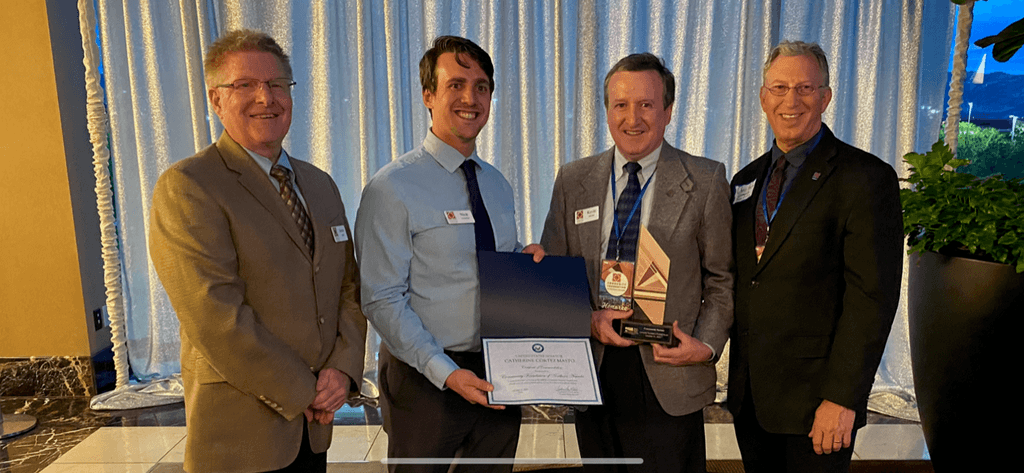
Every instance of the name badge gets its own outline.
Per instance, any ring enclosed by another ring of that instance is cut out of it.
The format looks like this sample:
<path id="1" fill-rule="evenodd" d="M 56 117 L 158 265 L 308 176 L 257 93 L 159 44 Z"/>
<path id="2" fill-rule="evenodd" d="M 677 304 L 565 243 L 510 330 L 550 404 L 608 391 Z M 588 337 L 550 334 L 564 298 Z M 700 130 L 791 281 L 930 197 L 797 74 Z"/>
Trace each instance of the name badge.
<path id="1" fill-rule="evenodd" d="M 471 210 L 464 210 L 454 211 L 450 210 L 443 213 L 448 224 L 466 224 L 475 223 Z"/>
<path id="2" fill-rule="evenodd" d="M 331 232 L 333 236 L 334 241 L 337 243 L 348 241 L 349 239 L 346 229 L 343 225 L 331 226 Z"/>
<path id="3" fill-rule="evenodd" d="M 734 195 L 734 199 L 733 204 L 743 201 L 749 198 L 753 194 L 756 181 L 753 181 L 749 183 L 744 185 L 736 186 Z"/>
<path id="4" fill-rule="evenodd" d="M 595 206 L 588 208 L 584 209 L 576 210 L 575 215 L 575 224 L 578 225 L 586 223 L 597 220 L 599 216 L 599 206 Z"/>

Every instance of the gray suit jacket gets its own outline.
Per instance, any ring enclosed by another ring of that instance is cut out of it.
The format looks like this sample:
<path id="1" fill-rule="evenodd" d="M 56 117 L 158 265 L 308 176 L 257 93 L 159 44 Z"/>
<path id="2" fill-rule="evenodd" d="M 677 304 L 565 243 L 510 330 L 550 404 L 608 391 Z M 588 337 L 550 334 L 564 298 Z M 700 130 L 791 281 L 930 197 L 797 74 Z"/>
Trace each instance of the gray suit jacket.
<path id="1" fill-rule="evenodd" d="M 152 261 L 180 321 L 182 378 L 184 383 L 187 435 L 184 467 L 188 471 L 264 471 L 282 468 L 296 458 L 302 437 L 305 410 L 315 398 L 317 373 L 327 367 L 337 368 L 356 381 L 361 380 L 366 322 L 360 308 L 358 273 L 351 240 L 337 242 L 330 227 L 341 226 L 351 235 L 340 193 L 329 175 L 307 163 L 292 159 L 296 181 L 305 199 L 315 235 L 314 257 L 310 258 L 295 222 L 268 177 L 245 151 L 225 133 L 216 143 L 173 165 L 160 176 L 154 191 L 149 246 Z M 313 452 L 325 452 L 331 441 L 331 426 L 309 424 L 309 436 Z"/>
<path id="2" fill-rule="evenodd" d="M 719 355 L 723 350 L 733 318 L 733 288 L 731 228 L 731 214 L 728 185 L 723 164 L 704 158 L 692 156 L 665 143 L 658 161 L 654 187 L 646 198 L 655 198 L 648 229 L 671 260 L 669 286 L 666 304 L 665 323 L 678 321 L 680 330 L 711 346 Z M 609 188 L 614 152 L 613 148 L 602 153 L 564 165 L 557 177 L 541 243 L 548 254 L 585 257 L 590 282 L 592 305 L 598 307 L 598 284 L 601 260 L 602 223 L 605 213 L 614 210 L 604 208 Z M 644 344 L 640 349 L 646 372 L 661 406 L 669 415 L 678 416 L 695 412 L 714 401 L 716 373 L 712 362 L 679 367 L 654 362 L 651 346 Z M 601 215 L 597 220 L 575 225 L 574 211 L 599 206 Z M 592 339 L 592 346 L 599 366 L 603 352 L 603 344 Z M 602 382 L 616 382 L 605 378 Z"/>

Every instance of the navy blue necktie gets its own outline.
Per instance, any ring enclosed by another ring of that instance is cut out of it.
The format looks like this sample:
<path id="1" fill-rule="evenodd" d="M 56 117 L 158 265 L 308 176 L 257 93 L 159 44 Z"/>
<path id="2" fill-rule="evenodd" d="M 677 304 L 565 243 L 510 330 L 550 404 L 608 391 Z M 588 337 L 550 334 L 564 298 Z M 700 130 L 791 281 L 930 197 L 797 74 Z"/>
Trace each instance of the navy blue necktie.
<path id="1" fill-rule="evenodd" d="M 606 258 L 627 261 L 635 261 L 641 216 L 641 209 L 638 207 L 635 213 L 628 222 L 626 220 L 629 216 L 641 193 L 638 172 L 642 169 L 641 165 L 635 162 L 628 162 L 622 167 L 629 174 L 627 185 L 618 198 L 615 208 L 614 218 L 618 219 L 618 227 L 622 235 L 617 239 L 614 223 L 610 236 Z"/>
<path id="2" fill-rule="evenodd" d="M 475 169 L 476 163 L 470 159 L 466 159 L 461 166 L 466 177 L 468 193 L 469 193 L 472 214 L 475 221 L 474 227 L 477 251 L 485 250 L 490 251 L 496 251 L 494 234 L 488 214 L 481 195 Z"/>

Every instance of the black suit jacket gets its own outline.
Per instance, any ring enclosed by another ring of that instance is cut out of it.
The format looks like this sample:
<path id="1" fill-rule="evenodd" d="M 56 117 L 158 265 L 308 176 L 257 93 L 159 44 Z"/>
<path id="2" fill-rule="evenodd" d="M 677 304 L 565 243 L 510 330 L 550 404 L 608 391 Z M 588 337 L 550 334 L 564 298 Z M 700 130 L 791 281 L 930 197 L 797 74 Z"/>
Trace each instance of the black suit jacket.
<path id="1" fill-rule="evenodd" d="M 759 424 L 771 433 L 806 434 L 811 430 L 816 409 L 824 398 L 857 411 L 855 427 L 865 424 L 867 398 L 897 309 L 902 269 L 902 222 L 898 180 L 893 168 L 878 158 L 842 142 L 824 125 L 820 142 L 807 158 L 778 210 L 760 263 L 755 254 L 755 210 L 772 159 L 769 152 L 743 168 L 733 179 L 733 237 L 737 270 L 735 316 L 732 332 L 728 406 L 733 415 L 739 415 L 748 381 Z M 754 191 L 746 199 L 741 189 L 752 182 Z"/>

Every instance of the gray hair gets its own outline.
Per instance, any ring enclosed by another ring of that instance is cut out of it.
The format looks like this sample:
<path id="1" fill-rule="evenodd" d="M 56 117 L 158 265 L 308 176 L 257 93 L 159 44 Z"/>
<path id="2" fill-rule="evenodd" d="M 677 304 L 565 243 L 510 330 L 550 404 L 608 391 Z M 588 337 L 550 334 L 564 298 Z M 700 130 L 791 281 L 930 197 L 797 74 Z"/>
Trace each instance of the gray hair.
<path id="1" fill-rule="evenodd" d="M 212 82 L 230 54 L 240 52 L 250 51 L 271 53 L 277 57 L 286 76 L 292 79 L 292 71 L 288 56 L 273 38 L 265 33 L 259 31 L 247 29 L 240 29 L 226 32 L 210 45 L 204 61 L 204 74 L 208 87 L 213 86 Z"/>
<path id="2" fill-rule="evenodd" d="M 773 48 L 763 66 L 762 75 L 762 80 L 764 83 L 768 71 L 773 61 L 780 56 L 808 56 L 814 59 L 817 63 L 823 78 L 823 86 L 828 87 L 830 78 L 829 71 L 828 62 L 824 52 L 820 46 L 816 43 L 807 43 L 800 41 L 790 41 L 786 40 L 781 42 L 777 46 Z"/>

